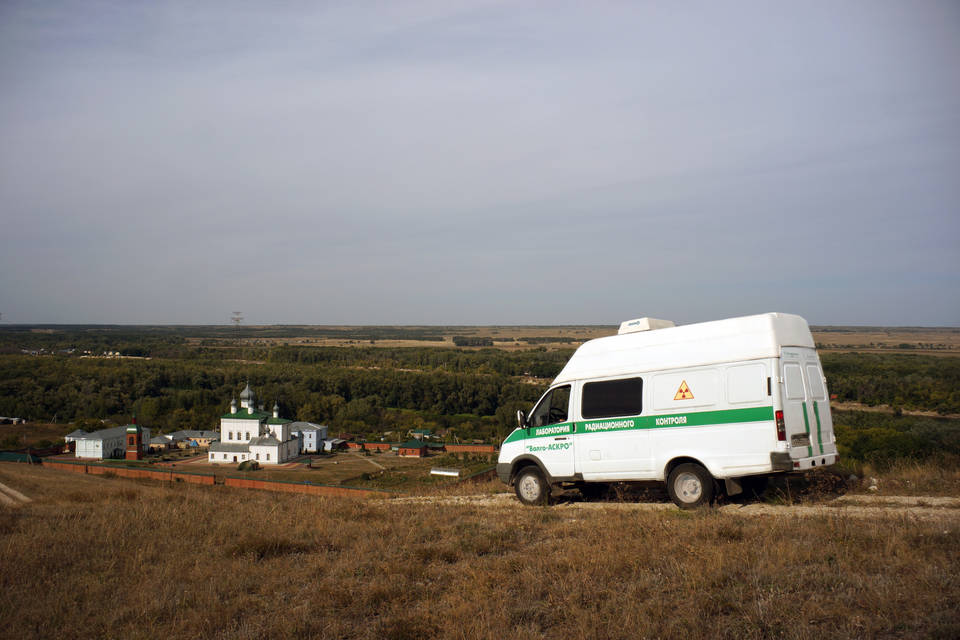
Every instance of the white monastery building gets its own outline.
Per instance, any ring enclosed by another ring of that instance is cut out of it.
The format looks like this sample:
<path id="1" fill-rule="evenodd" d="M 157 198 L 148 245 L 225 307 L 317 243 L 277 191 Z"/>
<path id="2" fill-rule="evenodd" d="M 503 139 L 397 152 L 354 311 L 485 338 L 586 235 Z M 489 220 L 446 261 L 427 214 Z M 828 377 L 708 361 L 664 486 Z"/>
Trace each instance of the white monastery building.
<path id="1" fill-rule="evenodd" d="M 209 462 L 232 464 L 252 460 L 262 465 L 272 465 L 284 463 L 299 455 L 300 439 L 290 431 L 291 421 L 279 417 L 279 407 L 275 405 L 272 416 L 262 410 L 256 411 L 254 394 L 248 383 L 240 395 L 240 408 L 238 409 L 236 399 L 232 400 L 230 413 L 221 416 L 220 433 L 220 441 L 211 443 L 209 450 Z"/>
<path id="2" fill-rule="evenodd" d="M 293 422 L 291 425 L 291 433 L 300 438 L 301 445 L 300 450 L 301 453 L 316 453 L 324 449 L 324 442 L 327 438 L 328 428 L 326 425 L 319 425 L 308 422 Z"/>
<path id="3" fill-rule="evenodd" d="M 68 442 L 72 441 L 76 443 L 75 456 L 79 458 L 97 459 L 124 458 L 126 445 L 127 427 L 136 425 L 125 425 L 88 433 L 78 430 L 71 433 L 64 439 Z M 142 437 L 142 447 L 144 451 L 148 450 L 150 437 L 150 429 L 141 427 Z"/>

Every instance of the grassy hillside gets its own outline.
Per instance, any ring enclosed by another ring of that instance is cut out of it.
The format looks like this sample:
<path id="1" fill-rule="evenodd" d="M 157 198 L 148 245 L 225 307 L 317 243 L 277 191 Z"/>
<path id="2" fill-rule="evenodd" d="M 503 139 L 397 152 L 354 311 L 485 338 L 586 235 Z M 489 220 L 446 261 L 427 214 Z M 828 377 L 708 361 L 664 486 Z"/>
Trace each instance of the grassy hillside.
<path id="1" fill-rule="evenodd" d="M 900 516 L 870 518 L 765 516 L 746 518 L 710 509 L 701 512 L 549 509 L 387 501 L 335 500 L 183 486 L 162 487 L 0 463 L 0 480 L 35 498 L 22 508 L 0 508 L 0 636 L 23 638 L 71 637 L 176 638 L 574 638 L 957 637 L 960 633 L 960 577 L 956 519 L 915 520 Z"/>

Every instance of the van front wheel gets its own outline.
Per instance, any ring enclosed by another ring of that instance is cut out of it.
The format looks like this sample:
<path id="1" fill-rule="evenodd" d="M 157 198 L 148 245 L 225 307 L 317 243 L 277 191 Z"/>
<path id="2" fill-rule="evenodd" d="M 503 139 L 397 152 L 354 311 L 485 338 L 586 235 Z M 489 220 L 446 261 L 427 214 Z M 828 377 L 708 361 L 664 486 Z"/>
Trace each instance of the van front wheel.
<path id="1" fill-rule="evenodd" d="M 548 504 L 550 492 L 550 488 L 543 475 L 537 467 L 531 466 L 523 469 L 517 476 L 515 482 L 515 492 L 519 500 L 526 505 L 544 505 Z"/>
<path id="2" fill-rule="evenodd" d="M 692 463 L 685 463 L 679 465 L 672 470 L 667 479 L 667 487 L 670 498 L 680 509 L 692 509 L 712 502 L 714 495 L 714 480 L 707 470 L 700 465 Z"/>

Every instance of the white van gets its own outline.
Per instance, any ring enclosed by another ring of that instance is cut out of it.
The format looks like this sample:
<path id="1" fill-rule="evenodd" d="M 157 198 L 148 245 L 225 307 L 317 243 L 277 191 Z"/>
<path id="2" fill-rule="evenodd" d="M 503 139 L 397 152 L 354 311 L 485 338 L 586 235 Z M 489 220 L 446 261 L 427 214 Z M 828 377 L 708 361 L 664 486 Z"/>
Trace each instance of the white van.
<path id="1" fill-rule="evenodd" d="M 672 500 L 683 509 L 712 502 L 721 480 L 728 496 L 764 486 L 768 475 L 834 464 L 838 458 L 825 380 L 807 322 L 797 315 L 769 313 L 677 327 L 672 322 L 647 318 L 623 322 L 617 335 L 591 340 L 580 346 L 527 417 L 519 412 L 520 425 L 503 441 L 496 470 L 501 480 L 515 487 L 518 498 L 526 504 L 547 503 L 552 495 L 575 486 L 585 494 L 605 483 L 628 481 L 665 481 Z"/>

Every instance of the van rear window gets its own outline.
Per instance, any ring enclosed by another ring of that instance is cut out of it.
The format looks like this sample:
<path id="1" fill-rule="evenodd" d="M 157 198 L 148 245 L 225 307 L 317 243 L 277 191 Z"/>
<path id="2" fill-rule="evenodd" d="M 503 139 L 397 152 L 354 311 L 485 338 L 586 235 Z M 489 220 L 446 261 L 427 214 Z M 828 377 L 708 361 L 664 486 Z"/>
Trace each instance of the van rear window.
<path id="1" fill-rule="evenodd" d="M 826 398 L 825 388 L 823 384 L 823 380 L 819 368 L 815 365 L 807 365 L 807 377 L 809 384 L 812 397 L 817 400 L 825 400 Z"/>
<path id="2" fill-rule="evenodd" d="M 642 413 L 642 378 L 633 378 L 587 383 L 583 385 L 581 408 L 582 418 L 587 419 L 634 415 Z"/>
<path id="3" fill-rule="evenodd" d="M 797 364 L 785 364 L 783 368 L 785 381 L 786 393 L 788 399 L 795 400 L 801 400 L 805 399 L 805 395 L 801 367 Z"/>

